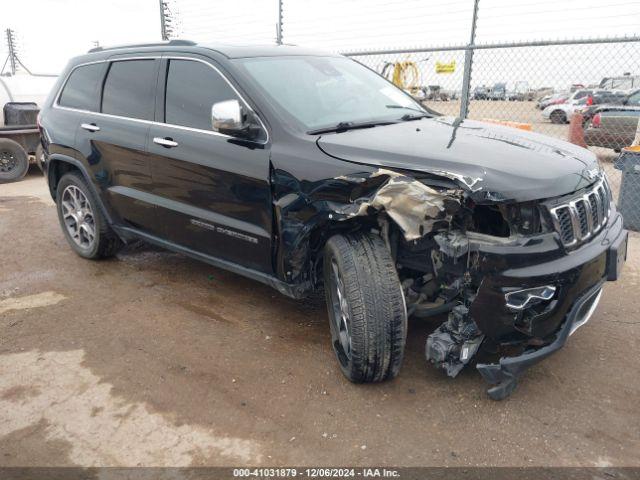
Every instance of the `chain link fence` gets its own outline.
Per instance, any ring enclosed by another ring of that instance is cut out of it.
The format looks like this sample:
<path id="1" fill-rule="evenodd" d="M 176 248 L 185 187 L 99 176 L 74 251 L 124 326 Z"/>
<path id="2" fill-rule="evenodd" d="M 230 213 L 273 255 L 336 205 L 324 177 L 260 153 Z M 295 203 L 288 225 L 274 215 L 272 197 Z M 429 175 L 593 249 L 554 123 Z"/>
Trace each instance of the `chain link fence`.
<path id="1" fill-rule="evenodd" d="M 616 199 L 628 198 L 622 203 L 629 227 L 640 230 L 640 168 L 631 153 L 617 163 L 621 150 L 633 143 L 640 117 L 640 0 L 614 0 L 605 3 L 595 0 L 524 0 L 520 2 L 505 0 L 350 0 L 278 0 L 266 1 L 240 0 L 221 9 L 207 8 L 197 0 L 163 0 L 172 4 L 180 29 L 176 34 L 182 37 L 215 42 L 252 43 L 272 42 L 294 44 L 342 53 L 371 68 L 411 94 L 429 108 L 443 114 L 497 123 L 570 141 L 588 148 L 596 154 L 607 174 Z"/>
<path id="2" fill-rule="evenodd" d="M 443 114 L 498 123 L 571 141 L 588 148 L 596 154 L 608 175 L 614 194 L 623 208 L 629 227 L 640 230 L 640 154 L 629 153 L 619 160 L 621 150 L 633 143 L 640 120 L 640 0 L 562 0 L 521 0 L 348 0 L 238 0 L 220 5 L 202 0 L 159 0 L 163 38 L 186 38 L 203 42 L 245 44 L 285 43 L 342 53 L 373 69 L 407 91 L 429 108 Z M 30 43 L 19 42 L 29 62 Z M 0 50 L 0 61 L 6 59 L 6 44 Z M 143 12 L 141 3 L 135 7 Z"/>
<path id="3" fill-rule="evenodd" d="M 627 154 L 624 161 L 616 162 L 622 149 L 633 144 L 640 117 L 640 74 L 640 43 L 640 39 L 607 39 L 599 40 L 546 42 L 437 49 L 423 49 L 345 53 L 351 57 L 378 72 L 410 93 L 424 105 L 439 113 L 506 125 L 563 139 L 588 148 L 596 154 L 609 179 L 615 197 L 623 208 L 628 227 L 640 231 L 640 192 L 640 161 L 634 161 L 635 154 Z M 626 175 L 625 192 L 621 192 L 622 176 Z M 628 201 L 621 202 L 623 195 Z"/>

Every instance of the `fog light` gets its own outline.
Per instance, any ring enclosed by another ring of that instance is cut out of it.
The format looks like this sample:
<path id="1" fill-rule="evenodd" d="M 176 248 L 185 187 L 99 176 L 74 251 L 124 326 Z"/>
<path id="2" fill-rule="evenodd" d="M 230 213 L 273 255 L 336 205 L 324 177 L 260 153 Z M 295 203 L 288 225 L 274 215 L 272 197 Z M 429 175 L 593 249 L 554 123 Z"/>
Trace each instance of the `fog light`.
<path id="1" fill-rule="evenodd" d="M 555 294 L 556 290 L 556 287 L 551 285 L 542 286 L 514 291 L 505 294 L 505 298 L 507 307 L 513 310 L 520 311 L 537 304 L 551 300 Z"/>

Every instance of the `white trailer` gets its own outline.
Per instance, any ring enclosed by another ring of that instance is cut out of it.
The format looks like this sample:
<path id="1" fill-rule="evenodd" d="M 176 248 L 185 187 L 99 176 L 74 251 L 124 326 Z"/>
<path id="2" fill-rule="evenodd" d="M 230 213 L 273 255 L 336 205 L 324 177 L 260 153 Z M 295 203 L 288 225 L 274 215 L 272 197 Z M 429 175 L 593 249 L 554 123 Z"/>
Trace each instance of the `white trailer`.
<path id="1" fill-rule="evenodd" d="M 9 76 L 0 76 L 0 183 L 16 181 L 22 178 L 27 172 L 31 155 L 37 160 L 41 150 L 36 119 L 39 109 L 57 80 L 57 76 L 42 76 L 19 73 Z"/>

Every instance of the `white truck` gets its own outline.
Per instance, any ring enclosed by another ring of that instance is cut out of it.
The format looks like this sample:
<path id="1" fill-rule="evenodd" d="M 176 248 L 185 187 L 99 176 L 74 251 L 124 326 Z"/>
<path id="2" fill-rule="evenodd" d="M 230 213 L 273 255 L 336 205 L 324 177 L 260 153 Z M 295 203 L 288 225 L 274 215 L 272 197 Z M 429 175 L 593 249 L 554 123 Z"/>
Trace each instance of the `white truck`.
<path id="1" fill-rule="evenodd" d="M 31 157 L 37 161 L 41 151 L 37 121 L 39 109 L 55 82 L 57 77 L 53 76 L 30 75 L 25 73 L 18 73 L 14 75 L 0 76 L 0 183 L 12 182 L 20 179 L 27 173 Z"/>

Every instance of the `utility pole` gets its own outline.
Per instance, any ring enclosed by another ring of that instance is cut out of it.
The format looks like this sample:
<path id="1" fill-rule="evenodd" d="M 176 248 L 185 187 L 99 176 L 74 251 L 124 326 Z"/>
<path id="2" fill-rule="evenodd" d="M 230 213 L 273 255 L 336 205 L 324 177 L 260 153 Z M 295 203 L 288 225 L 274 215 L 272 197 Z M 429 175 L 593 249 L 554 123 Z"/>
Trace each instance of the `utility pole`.
<path id="1" fill-rule="evenodd" d="M 35 74 L 28 69 L 22 62 L 18 56 L 18 50 L 16 44 L 15 32 L 9 28 L 5 30 L 8 49 L 8 55 L 4 62 L 0 71 L 0 75 L 3 75 L 5 67 L 9 62 L 10 70 L 10 75 L 15 75 L 19 65 L 27 74 L 34 76 L 42 76 L 46 77 L 58 75 L 40 74 Z"/>
<path id="2" fill-rule="evenodd" d="M 6 30 L 6 34 L 8 49 L 8 58 L 10 66 L 11 74 L 15 76 L 16 70 L 16 64 L 17 54 L 15 44 L 15 36 L 13 30 L 8 28 Z"/>
<path id="3" fill-rule="evenodd" d="M 165 12 L 165 4 L 164 0 L 159 0 L 160 15 L 161 27 L 161 36 L 162 40 L 168 40 L 167 31 L 166 33 Z"/>
<path id="4" fill-rule="evenodd" d="M 161 34 L 162 40 L 169 40 L 175 33 L 176 35 L 177 22 L 175 13 L 173 13 L 169 5 L 169 0 L 159 0 L 160 15 L 161 25 Z"/>

